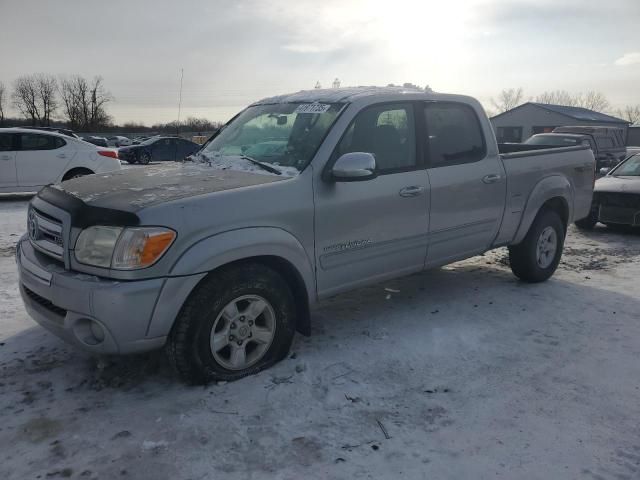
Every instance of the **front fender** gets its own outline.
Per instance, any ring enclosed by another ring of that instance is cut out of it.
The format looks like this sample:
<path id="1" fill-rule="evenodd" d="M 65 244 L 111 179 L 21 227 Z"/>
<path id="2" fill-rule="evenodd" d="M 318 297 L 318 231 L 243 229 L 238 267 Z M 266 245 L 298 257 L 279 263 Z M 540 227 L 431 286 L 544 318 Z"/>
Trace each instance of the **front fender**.
<path id="1" fill-rule="evenodd" d="M 153 317 L 147 329 L 147 337 L 168 336 L 177 315 L 191 292 L 206 275 L 217 268 L 232 262 L 258 256 L 278 257 L 290 263 L 297 271 L 304 284 L 307 295 L 306 311 L 299 319 L 298 329 L 303 333 L 309 335 L 308 305 L 315 301 L 315 280 L 314 271 L 303 247 L 294 236 L 282 229 L 269 227 L 239 229 L 222 233 L 203 239 L 186 250 L 173 265 L 157 302 Z"/>
<path id="2" fill-rule="evenodd" d="M 183 253 L 173 266 L 170 272 L 170 276 L 192 275 L 196 273 L 211 271 L 223 265 L 239 260 L 260 256 L 275 256 L 287 261 L 295 268 L 304 282 L 307 292 L 309 302 L 313 304 L 315 297 L 315 275 L 310 259 L 301 243 L 290 233 L 280 228 L 272 227 L 253 227 L 229 231 L 206 238 L 196 243 Z"/>
<path id="3" fill-rule="evenodd" d="M 553 198 L 563 198 L 568 209 L 568 216 L 569 222 L 573 217 L 573 189 L 571 184 L 565 176 L 559 175 L 551 175 L 540 180 L 533 188 L 526 202 L 524 210 L 519 227 L 512 243 L 517 244 L 523 240 L 530 228 L 536 216 L 544 203 Z"/>

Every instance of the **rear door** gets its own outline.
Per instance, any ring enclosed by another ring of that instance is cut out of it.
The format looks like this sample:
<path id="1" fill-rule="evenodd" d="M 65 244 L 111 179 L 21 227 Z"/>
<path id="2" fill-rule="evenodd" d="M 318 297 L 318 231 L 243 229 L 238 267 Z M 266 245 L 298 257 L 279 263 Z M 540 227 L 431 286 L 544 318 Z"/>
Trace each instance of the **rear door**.
<path id="1" fill-rule="evenodd" d="M 428 227 L 428 180 L 421 156 L 417 152 L 414 104 L 402 102 L 376 105 L 366 108 L 358 113 L 347 129 L 331 158 L 329 166 L 342 154 L 350 152 L 366 152 L 375 155 L 379 176 L 366 181 L 340 182 L 318 181 L 314 190 L 317 280 L 318 296 L 324 297 L 343 290 L 386 278 L 421 270 L 424 266 Z"/>
<path id="2" fill-rule="evenodd" d="M 502 219 L 505 204 L 506 182 L 504 170 L 498 154 L 487 154 L 487 144 L 477 112 L 468 104 L 453 102 L 426 102 L 423 108 L 424 121 L 426 130 L 425 138 L 431 202 L 429 239 L 427 266 L 439 265 L 480 253 L 488 249 L 496 236 Z"/>
<path id="3" fill-rule="evenodd" d="M 61 136 L 50 135 L 39 133 L 19 133 L 19 149 L 16 160 L 18 182 L 19 186 L 41 186 L 56 182 L 64 174 L 66 166 L 75 156 L 75 148 Z"/>
<path id="4" fill-rule="evenodd" d="M 13 133 L 0 133 L 0 188 L 7 187 L 15 187 L 17 184 L 16 159 L 17 151 L 17 135 Z"/>

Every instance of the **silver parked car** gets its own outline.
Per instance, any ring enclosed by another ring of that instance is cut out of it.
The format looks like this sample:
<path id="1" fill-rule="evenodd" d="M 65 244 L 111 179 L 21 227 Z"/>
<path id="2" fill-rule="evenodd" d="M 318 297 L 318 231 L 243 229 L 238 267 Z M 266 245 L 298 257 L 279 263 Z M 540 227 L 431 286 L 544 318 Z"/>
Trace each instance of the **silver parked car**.
<path id="1" fill-rule="evenodd" d="M 541 282 L 551 277 L 560 261 L 567 225 L 589 214 L 594 176 L 594 155 L 586 146 L 501 154 L 482 106 L 470 97 L 419 92 L 397 88 L 356 88 L 307 91 L 266 99 L 247 107 L 194 156 L 196 161 L 72 180 L 42 191 L 30 202 L 28 232 L 19 242 L 17 256 L 21 294 L 30 316 L 60 337 L 91 352 L 125 354 L 164 347 L 177 371 L 189 382 L 238 379 L 272 365 L 287 354 L 295 331 L 310 333 L 310 307 L 326 297 L 362 286 L 446 264 L 507 245 L 514 274 L 526 282 Z"/>

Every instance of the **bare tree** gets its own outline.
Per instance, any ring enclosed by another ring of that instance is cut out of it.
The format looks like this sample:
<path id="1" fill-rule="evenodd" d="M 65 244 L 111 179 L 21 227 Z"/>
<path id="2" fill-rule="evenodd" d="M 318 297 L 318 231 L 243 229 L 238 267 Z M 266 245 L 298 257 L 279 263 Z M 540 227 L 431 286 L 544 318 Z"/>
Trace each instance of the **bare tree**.
<path id="1" fill-rule="evenodd" d="M 85 79 L 77 74 L 72 76 L 60 78 L 59 85 L 59 91 L 62 102 L 63 109 L 70 128 L 75 129 L 79 129 L 83 127 L 85 118 L 88 89 L 88 85 Z"/>
<path id="2" fill-rule="evenodd" d="M 564 90 L 556 90 L 552 91 L 546 91 L 536 97 L 534 101 L 545 104 L 549 104 L 569 106 L 576 106 L 576 99 L 568 92 Z"/>
<path id="3" fill-rule="evenodd" d="M 36 126 L 41 120 L 42 116 L 38 103 L 38 91 L 34 75 L 26 75 L 17 78 L 14 82 L 14 86 L 12 96 L 13 105 L 25 118 L 30 119 L 32 126 Z"/>
<path id="4" fill-rule="evenodd" d="M 499 112 L 497 113 L 502 113 L 512 109 L 522 104 L 524 97 L 523 89 L 520 87 L 516 89 L 516 88 L 503 89 L 500 93 L 497 98 L 491 98 L 491 103 L 494 108 Z"/>
<path id="5" fill-rule="evenodd" d="M 111 101 L 113 97 L 109 92 L 105 90 L 102 77 L 100 76 L 95 76 L 90 86 L 89 92 L 90 96 L 89 111 L 89 116 L 87 120 L 87 124 L 88 128 L 93 129 L 106 124 L 111 120 L 105 109 L 107 103 Z"/>
<path id="6" fill-rule="evenodd" d="M 35 75 L 35 82 L 37 90 L 37 94 L 38 100 L 42 114 L 41 121 L 41 125 L 46 126 L 50 126 L 52 116 L 55 112 L 57 108 L 57 100 L 56 96 L 57 88 L 57 81 L 55 77 L 51 75 L 41 73 Z"/>
<path id="7" fill-rule="evenodd" d="M 0 81 L 0 126 L 4 126 L 5 110 L 6 92 L 4 83 Z"/>
<path id="8" fill-rule="evenodd" d="M 14 82 L 14 89 L 12 95 L 13 104 L 20 112 L 24 117 L 30 120 L 32 125 L 50 126 L 51 119 L 57 108 L 57 100 L 56 96 L 57 88 L 57 82 L 54 76 L 43 74 L 34 74 L 19 77 Z"/>
<path id="9" fill-rule="evenodd" d="M 582 93 L 578 94 L 577 99 L 577 106 L 578 106 L 599 112 L 604 112 L 609 110 L 610 104 L 608 100 L 604 94 L 600 92 L 594 91 L 588 91 L 583 95 Z"/>
<path id="10" fill-rule="evenodd" d="M 629 121 L 632 124 L 640 123 L 640 105 L 630 106 L 630 105 L 618 110 L 617 115 L 622 118 Z"/>
<path id="11" fill-rule="evenodd" d="M 104 126 L 109 123 L 110 118 L 106 111 L 106 104 L 112 100 L 111 94 L 105 90 L 102 77 L 96 76 L 90 84 L 84 77 L 78 75 L 61 78 L 59 89 L 65 115 L 70 127 L 74 129 L 94 131 Z"/>
<path id="12" fill-rule="evenodd" d="M 546 91 L 536 97 L 536 101 L 540 103 L 579 107 L 585 108 L 599 112 L 603 112 L 608 110 L 610 105 L 605 95 L 600 92 L 594 91 L 589 91 L 585 93 L 580 92 L 576 94 L 572 94 L 564 90 L 557 90 L 553 91 Z"/>

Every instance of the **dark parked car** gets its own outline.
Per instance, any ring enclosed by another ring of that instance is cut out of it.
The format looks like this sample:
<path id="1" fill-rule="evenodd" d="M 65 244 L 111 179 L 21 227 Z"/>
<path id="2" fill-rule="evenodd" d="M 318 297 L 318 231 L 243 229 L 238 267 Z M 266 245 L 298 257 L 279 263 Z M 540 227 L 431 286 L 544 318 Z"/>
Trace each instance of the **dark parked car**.
<path id="1" fill-rule="evenodd" d="M 524 142 L 528 145 L 547 146 L 551 147 L 579 145 L 584 144 L 589 145 L 593 152 L 597 163 L 597 168 L 612 168 L 627 156 L 625 146 L 623 129 L 616 127 L 584 126 L 567 126 L 555 128 L 551 133 L 535 134 Z"/>
<path id="2" fill-rule="evenodd" d="M 86 136 L 88 137 L 83 137 L 82 140 L 100 147 L 109 147 L 107 139 L 103 137 L 91 136 Z"/>
<path id="3" fill-rule="evenodd" d="M 119 148 L 119 158 L 130 163 L 134 163 L 147 164 L 152 161 L 180 161 L 200 149 L 200 145 L 185 139 L 177 137 L 153 137 L 137 145 Z"/>
<path id="4" fill-rule="evenodd" d="M 576 222 L 577 226 L 584 229 L 592 229 L 598 221 L 610 227 L 640 227 L 640 153 L 630 156 L 611 171 L 606 168 L 601 169 L 601 173 L 606 175 L 596 181 L 595 185 L 591 212 L 589 216 Z"/>

